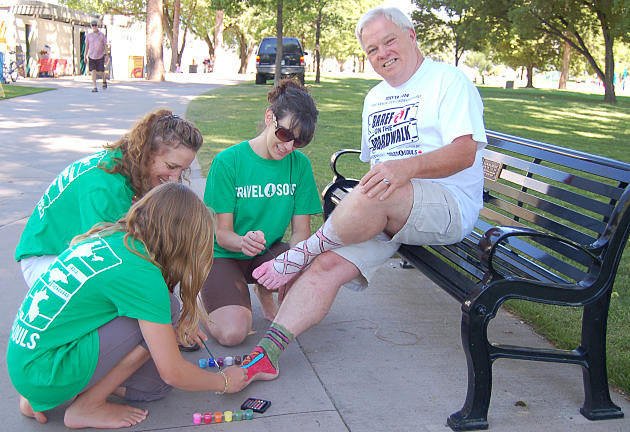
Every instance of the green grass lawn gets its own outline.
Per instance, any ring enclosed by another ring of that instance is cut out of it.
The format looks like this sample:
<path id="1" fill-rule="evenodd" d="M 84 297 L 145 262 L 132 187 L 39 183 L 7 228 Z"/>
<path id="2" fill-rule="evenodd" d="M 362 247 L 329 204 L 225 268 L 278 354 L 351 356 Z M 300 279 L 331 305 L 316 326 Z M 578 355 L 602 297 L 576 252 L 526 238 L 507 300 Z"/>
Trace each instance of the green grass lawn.
<path id="1" fill-rule="evenodd" d="M 0 91 L 0 100 L 12 98 L 46 91 L 54 89 L 50 88 L 45 88 L 33 87 L 21 86 L 9 84 L 1 84 L 4 91 L 4 97 L 2 97 L 2 93 Z"/>
<path id="2" fill-rule="evenodd" d="M 618 104 L 610 105 L 601 102 L 602 96 L 555 90 L 521 89 L 507 89 L 488 87 L 478 87 L 485 104 L 485 126 L 491 129 L 630 162 L 630 98 L 618 96 Z M 205 143 L 198 156 L 205 176 L 215 154 L 226 147 L 255 136 L 260 132 L 264 111 L 267 106 L 266 94 L 271 87 L 248 83 L 240 85 L 218 88 L 195 99 L 188 107 L 187 118 L 195 123 L 203 133 Z M 316 101 L 320 114 L 315 137 L 312 143 L 302 150 L 311 158 L 316 179 L 320 192 L 332 177 L 329 162 L 331 153 L 343 148 L 360 148 L 362 101 L 367 91 L 379 81 L 357 78 L 324 78 L 320 84 L 307 83 Z M 608 324 L 608 367 L 610 383 L 630 394 L 630 248 L 626 247 L 616 279 Z M 581 309 L 541 305 L 529 302 L 509 301 L 506 306 L 517 313 L 540 333 L 561 348 L 572 349 L 579 344 Z M 349 159 L 340 164 L 340 171 L 358 179 L 366 170 L 366 164 Z M 322 218 L 314 218 L 313 229 L 322 223 Z"/>

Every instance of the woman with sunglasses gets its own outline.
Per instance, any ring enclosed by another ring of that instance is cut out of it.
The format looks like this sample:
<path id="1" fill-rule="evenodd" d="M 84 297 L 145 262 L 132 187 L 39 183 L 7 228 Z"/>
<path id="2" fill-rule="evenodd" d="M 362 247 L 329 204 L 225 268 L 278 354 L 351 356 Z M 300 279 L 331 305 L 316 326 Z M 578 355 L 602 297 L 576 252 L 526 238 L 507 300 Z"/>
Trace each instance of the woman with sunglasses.
<path id="1" fill-rule="evenodd" d="M 249 333 L 252 323 L 251 305 L 248 284 L 256 283 L 251 274 L 253 269 L 309 236 L 311 215 L 321 213 L 321 205 L 309 158 L 297 149 L 306 146 L 313 138 L 318 112 L 312 97 L 304 86 L 293 80 L 283 80 L 267 94 L 269 105 L 264 114 L 264 129 L 258 136 L 228 148 L 214 157 L 207 179 L 204 200 L 217 214 L 214 265 L 202 288 L 201 296 L 209 318 L 206 327 L 210 334 L 222 345 L 231 346 L 241 343 Z M 254 289 L 261 302 L 265 318 L 272 320 L 278 310 L 271 293 L 256 285 Z M 281 241 L 289 224 L 291 228 L 289 245 Z"/>

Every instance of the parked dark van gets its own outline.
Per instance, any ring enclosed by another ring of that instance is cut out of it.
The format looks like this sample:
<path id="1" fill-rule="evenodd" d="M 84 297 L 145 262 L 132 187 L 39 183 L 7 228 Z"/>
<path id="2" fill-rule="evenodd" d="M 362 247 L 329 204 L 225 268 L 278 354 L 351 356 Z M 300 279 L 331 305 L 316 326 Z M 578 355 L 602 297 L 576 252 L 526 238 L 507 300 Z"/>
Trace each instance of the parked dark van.
<path id="1" fill-rule="evenodd" d="M 301 83 L 304 83 L 305 65 L 304 55 L 306 55 L 298 39 L 294 37 L 283 37 L 283 55 L 281 71 L 282 77 L 298 77 Z M 265 84 L 268 79 L 274 79 L 275 73 L 276 49 L 277 41 L 277 37 L 265 37 L 261 42 L 258 49 L 256 60 L 256 84 Z"/>

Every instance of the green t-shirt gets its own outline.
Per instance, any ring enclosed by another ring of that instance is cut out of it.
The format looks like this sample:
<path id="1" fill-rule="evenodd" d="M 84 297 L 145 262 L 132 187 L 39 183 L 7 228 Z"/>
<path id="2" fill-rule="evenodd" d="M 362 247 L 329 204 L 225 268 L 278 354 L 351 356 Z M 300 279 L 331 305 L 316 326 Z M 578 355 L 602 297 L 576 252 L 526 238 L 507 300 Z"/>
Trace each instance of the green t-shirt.
<path id="1" fill-rule="evenodd" d="M 269 160 L 256 155 L 247 140 L 224 150 L 214 158 L 207 179 L 204 197 L 204 202 L 218 213 L 233 213 L 235 234 L 243 235 L 251 230 L 262 230 L 268 247 L 282 238 L 290 222 L 293 215 L 308 215 L 322 213 L 321 204 L 310 161 L 307 156 L 297 150 L 280 160 Z M 215 241 L 214 257 L 249 259 L 253 258 L 240 253 L 227 250 L 219 246 Z"/>
<path id="2" fill-rule="evenodd" d="M 36 412 L 51 409 L 68 400 L 83 390 L 93 375 L 99 355 L 98 328 L 119 316 L 123 316 L 164 324 L 171 323 L 169 292 L 160 269 L 149 261 L 131 252 L 125 245 L 122 231 L 103 237 L 92 237 L 64 251 L 30 289 L 17 313 L 12 329 L 7 350 L 7 364 L 10 378 L 17 391 L 29 401 Z M 145 253 L 145 247 L 138 241 L 131 239 L 139 253 Z"/>
<path id="3" fill-rule="evenodd" d="M 127 178 L 120 173 L 110 174 L 103 167 L 112 168 L 122 156 L 120 149 L 112 152 L 104 150 L 75 162 L 62 171 L 49 186 L 37 205 L 27 223 L 15 252 L 16 261 L 32 256 L 58 255 L 67 248 L 71 240 L 77 235 L 85 233 L 97 223 L 104 222 L 115 222 L 127 212 L 131 205 L 134 192 Z"/>

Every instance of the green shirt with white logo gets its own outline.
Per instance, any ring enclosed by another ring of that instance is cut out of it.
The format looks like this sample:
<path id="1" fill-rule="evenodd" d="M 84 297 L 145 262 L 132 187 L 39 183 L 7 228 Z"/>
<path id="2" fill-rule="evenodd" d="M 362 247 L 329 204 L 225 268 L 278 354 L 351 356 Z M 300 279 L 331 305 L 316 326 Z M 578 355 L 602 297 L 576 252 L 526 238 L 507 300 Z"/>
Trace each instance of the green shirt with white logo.
<path id="1" fill-rule="evenodd" d="M 115 222 L 127 212 L 131 205 L 134 192 L 126 176 L 119 173 L 113 174 L 107 172 L 103 168 L 111 169 L 123 156 L 120 150 L 110 151 L 104 150 L 75 162 L 62 171 L 49 186 L 32 213 L 21 236 L 14 256 L 17 261 L 31 256 L 58 255 L 67 248 L 71 240 L 77 235 L 85 233 L 97 223 L 104 222 Z"/>
<path id="2" fill-rule="evenodd" d="M 7 363 L 10 379 L 17 391 L 29 401 L 36 412 L 51 409 L 68 400 L 83 390 L 93 375 L 99 356 L 99 343 L 98 328 L 120 316 L 164 324 L 171 324 L 169 291 L 159 268 L 148 260 L 130 251 L 125 244 L 122 231 L 101 237 L 93 236 L 64 251 L 30 289 L 17 313 L 12 329 L 7 350 Z M 147 254 L 141 242 L 130 237 L 129 242 L 142 256 Z"/>
<path id="3" fill-rule="evenodd" d="M 254 152 L 247 140 L 218 153 L 212 163 L 205 186 L 204 202 L 217 213 L 233 213 L 234 232 L 241 235 L 253 230 L 262 230 L 268 247 L 282 238 L 290 222 L 293 215 L 309 215 L 321 213 L 321 204 L 310 161 L 306 155 L 296 150 L 280 160 L 270 160 L 262 158 Z M 220 247 L 215 239 L 214 257 L 252 259 L 241 252 L 233 252 Z"/>

